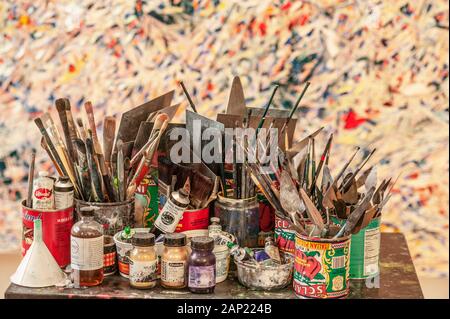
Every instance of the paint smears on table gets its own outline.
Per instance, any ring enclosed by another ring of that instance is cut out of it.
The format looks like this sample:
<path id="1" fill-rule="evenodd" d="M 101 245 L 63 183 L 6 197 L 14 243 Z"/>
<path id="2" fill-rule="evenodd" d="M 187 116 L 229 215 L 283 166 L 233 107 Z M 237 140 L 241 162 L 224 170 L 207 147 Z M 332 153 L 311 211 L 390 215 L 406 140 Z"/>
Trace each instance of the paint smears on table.
<path id="1" fill-rule="evenodd" d="M 232 1 L 178 1 L 171 4 L 165 1 L 134 1 L 116 0 L 113 8 L 104 0 L 92 2 L 82 0 L 70 3 L 37 1 L 30 3 L 7 2 L 0 5 L 0 26 L 3 36 L 0 46 L 0 104 L 5 107 L 0 116 L 0 182 L 1 218 L 0 247 L 7 249 L 18 247 L 20 230 L 18 204 L 25 194 L 30 145 L 39 145 L 38 132 L 30 120 L 48 109 L 58 97 L 66 97 L 71 101 L 75 118 L 88 97 L 95 103 L 98 117 L 107 114 L 118 114 L 176 86 L 179 79 L 186 83 L 202 115 L 214 117 L 223 108 L 233 76 L 239 74 L 246 91 L 246 104 L 251 107 L 263 107 L 273 83 L 281 85 L 273 107 L 291 108 L 304 82 L 311 78 L 313 83 L 298 110 L 303 134 L 326 123 L 336 128 L 333 153 L 345 155 L 354 145 L 371 145 L 379 150 L 373 160 L 380 161 L 379 176 L 384 179 L 392 171 L 405 171 L 394 190 L 396 194 L 385 210 L 383 230 L 405 232 L 419 273 L 436 276 L 448 275 L 448 85 L 448 37 L 449 13 L 447 1 L 381 1 L 338 2 L 334 5 L 327 1 L 270 1 L 250 0 L 243 4 Z M 43 168 L 52 166 L 43 152 L 37 152 L 36 162 Z M 181 92 L 174 99 L 182 100 Z M 390 143 L 382 142 L 388 136 Z"/>

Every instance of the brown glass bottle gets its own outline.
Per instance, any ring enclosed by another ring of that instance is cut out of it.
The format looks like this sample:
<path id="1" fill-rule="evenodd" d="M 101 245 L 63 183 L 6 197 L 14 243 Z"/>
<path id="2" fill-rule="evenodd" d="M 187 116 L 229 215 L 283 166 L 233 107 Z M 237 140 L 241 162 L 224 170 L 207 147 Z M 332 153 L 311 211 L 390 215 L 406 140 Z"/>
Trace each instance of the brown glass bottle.
<path id="1" fill-rule="evenodd" d="M 81 220 L 73 225 L 71 232 L 71 260 L 72 276 L 74 281 L 75 287 L 80 287 L 95 286 L 101 284 L 104 278 L 103 267 L 103 230 L 101 225 L 94 220 L 94 208 L 90 207 L 85 207 L 80 209 Z"/>

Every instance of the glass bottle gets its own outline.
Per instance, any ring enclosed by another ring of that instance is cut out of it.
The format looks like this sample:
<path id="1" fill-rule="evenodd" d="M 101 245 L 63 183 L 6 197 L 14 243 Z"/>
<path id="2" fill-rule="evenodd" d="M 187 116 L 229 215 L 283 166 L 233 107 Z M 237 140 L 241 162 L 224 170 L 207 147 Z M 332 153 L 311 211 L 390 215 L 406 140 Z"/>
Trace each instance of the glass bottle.
<path id="1" fill-rule="evenodd" d="M 222 232 L 222 228 L 220 224 L 220 218 L 216 217 L 213 217 L 210 219 L 211 223 L 208 227 L 208 233 L 209 237 L 214 238 L 215 240 L 220 236 Z"/>
<path id="2" fill-rule="evenodd" d="M 130 263 L 129 278 L 131 287 L 139 289 L 149 289 L 155 287 L 157 278 L 157 260 L 155 248 L 155 236 L 151 233 L 142 233 L 136 232 L 132 238 L 133 248 L 130 253 Z"/>
<path id="3" fill-rule="evenodd" d="M 214 246 L 214 239 L 206 236 L 202 236 L 200 237 L 195 237 L 191 239 L 191 247 L 192 251 L 188 259 L 188 289 L 194 293 L 213 293 L 216 282 L 216 259 L 213 252 Z"/>
<path id="4" fill-rule="evenodd" d="M 161 286 L 167 288 L 178 289 L 186 287 L 186 276 L 188 253 L 186 245 L 186 235 L 181 233 L 174 233 L 170 234 L 166 234 L 164 240 L 164 250 L 161 257 Z"/>
<path id="5" fill-rule="evenodd" d="M 75 286 L 76 287 L 96 286 L 102 283 L 104 277 L 103 268 L 103 243 L 104 245 L 103 229 L 101 225 L 94 220 L 95 207 L 84 207 L 80 209 L 81 220 L 74 224 L 71 230 L 71 262 L 72 274 Z"/>

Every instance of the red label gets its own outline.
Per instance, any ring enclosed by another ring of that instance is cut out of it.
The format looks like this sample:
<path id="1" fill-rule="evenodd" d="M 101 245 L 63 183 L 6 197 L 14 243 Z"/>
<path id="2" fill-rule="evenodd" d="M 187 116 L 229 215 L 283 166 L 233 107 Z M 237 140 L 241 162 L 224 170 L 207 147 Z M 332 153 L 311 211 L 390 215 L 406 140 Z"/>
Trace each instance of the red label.
<path id="1" fill-rule="evenodd" d="M 52 194 L 52 190 L 44 188 L 39 188 L 34 191 L 34 197 L 40 200 L 42 199 L 46 199 L 51 198 Z"/>
<path id="2" fill-rule="evenodd" d="M 304 285 L 298 281 L 294 280 L 293 287 L 296 294 L 307 297 L 320 298 L 326 297 L 327 293 L 326 292 L 326 285 L 324 284 L 310 285 Z"/>
<path id="3" fill-rule="evenodd" d="M 176 228 L 176 232 L 182 232 L 186 231 L 195 230 L 207 229 L 209 224 L 209 207 L 203 209 L 192 211 L 185 211 L 182 218 Z"/>
<path id="4" fill-rule="evenodd" d="M 23 226 L 22 243 L 22 255 L 25 255 L 33 240 L 34 236 L 33 231 L 35 219 L 42 219 L 42 226 L 43 240 L 49 250 L 61 268 L 67 266 L 70 262 L 70 233 L 73 222 L 73 206 L 62 210 L 44 211 L 46 210 L 35 210 L 22 206 L 22 222 Z"/>

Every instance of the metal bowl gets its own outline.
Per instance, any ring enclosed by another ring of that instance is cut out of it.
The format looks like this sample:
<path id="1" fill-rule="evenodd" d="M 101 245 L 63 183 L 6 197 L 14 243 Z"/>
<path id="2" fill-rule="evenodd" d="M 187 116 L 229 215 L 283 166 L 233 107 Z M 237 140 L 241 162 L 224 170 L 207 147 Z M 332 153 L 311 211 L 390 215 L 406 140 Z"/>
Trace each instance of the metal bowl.
<path id="1" fill-rule="evenodd" d="M 259 290 L 270 291 L 284 288 L 292 282 L 294 259 L 293 255 L 280 252 L 280 254 L 286 263 L 279 265 L 262 265 L 253 263 L 246 261 L 235 261 L 237 268 L 237 274 L 239 282 L 244 286 L 252 290 Z M 255 251 L 262 250 L 260 249 L 252 249 Z"/>

